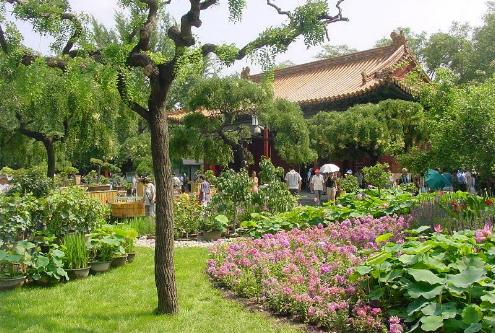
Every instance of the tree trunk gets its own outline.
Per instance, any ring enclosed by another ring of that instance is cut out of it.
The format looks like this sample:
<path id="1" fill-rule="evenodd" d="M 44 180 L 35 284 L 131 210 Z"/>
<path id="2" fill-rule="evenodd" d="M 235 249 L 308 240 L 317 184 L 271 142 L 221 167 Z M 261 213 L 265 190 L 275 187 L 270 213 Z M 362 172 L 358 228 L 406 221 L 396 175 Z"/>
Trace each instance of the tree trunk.
<path id="1" fill-rule="evenodd" d="M 46 149 L 47 153 L 47 167 L 48 165 L 47 171 L 47 175 L 48 177 L 53 179 L 55 175 L 56 162 L 55 149 L 53 140 L 47 139 L 49 140 L 44 140 L 43 143 Z"/>
<path id="2" fill-rule="evenodd" d="M 158 304 L 157 313 L 162 314 L 169 314 L 178 312 L 177 292 L 174 265 L 174 232 L 173 209 L 173 193 L 171 171 L 171 164 L 169 156 L 169 135 L 165 109 L 161 108 L 150 113 L 150 120 L 151 144 L 154 173 L 156 185 L 156 233 L 155 256 L 155 281 L 157 289 L 158 299 Z"/>

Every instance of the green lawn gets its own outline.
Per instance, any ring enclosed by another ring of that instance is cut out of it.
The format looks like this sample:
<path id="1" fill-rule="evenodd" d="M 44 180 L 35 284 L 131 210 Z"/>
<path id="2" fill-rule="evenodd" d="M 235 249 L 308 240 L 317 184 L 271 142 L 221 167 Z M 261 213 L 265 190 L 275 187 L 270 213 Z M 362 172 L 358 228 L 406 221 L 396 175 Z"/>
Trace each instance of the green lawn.
<path id="1" fill-rule="evenodd" d="M 49 288 L 29 287 L 13 291 L 0 293 L 0 332 L 163 332 L 167 333 L 182 332 L 250 332 L 301 332 L 293 327 L 282 324 L 264 314 L 252 312 L 235 302 L 225 299 L 219 291 L 212 287 L 204 272 L 207 253 L 206 249 L 192 248 L 176 250 L 176 260 L 180 305 L 180 314 L 173 316 L 154 316 L 152 312 L 156 304 L 153 271 L 153 251 L 149 249 L 138 249 L 138 255 L 133 263 L 98 276 L 93 276 L 85 280 L 71 282 Z"/>

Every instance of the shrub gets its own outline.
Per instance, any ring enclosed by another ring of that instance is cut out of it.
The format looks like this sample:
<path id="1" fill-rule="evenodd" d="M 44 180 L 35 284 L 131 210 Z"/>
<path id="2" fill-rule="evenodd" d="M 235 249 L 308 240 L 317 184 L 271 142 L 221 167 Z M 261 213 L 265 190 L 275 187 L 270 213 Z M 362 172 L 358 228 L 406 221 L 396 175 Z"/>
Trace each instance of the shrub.
<path id="1" fill-rule="evenodd" d="M 375 166 L 367 167 L 363 168 L 364 179 L 366 183 L 375 187 L 379 189 L 379 190 L 385 188 L 390 185 L 390 181 L 391 175 L 389 171 L 388 172 L 389 166 L 387 163 L 382 164 L 378 162 Z"/>
<path id="2" fill-rule="evenodd" d="M 64 189 L 56 189 L 45 199 L 41 201 L 44 221 L 48 232 L 60 238 L 69 233 L 78 233 L 87 234 L 104 223 L 108 213 L 108 207 L 99 201 L 88 196 L 83 189 L 76 187 L 71 187 Z"/>
<path id="3" fill-rule="evenodd" d="M 187 237 L 192 234 L 196 234 L 199 230 L 201 218 L 202 218 L 203 208 L 196 198 L 188 194 L 182 194 L 175 198 L 174 205 L 174 228 L 175 238 Z"/>
<path id="4" fill-rule="evenodd" d="M 356 177 L 352 175 L 347 175 L 343 178 L 338 179 L 339 188 L 343 191 L 349 193 L 357 192 L 360 189 L 359 184 L 357 177 Z"/>
<path id="5" fill-rule="evenodd" d="M 48 195 L 49 191 L 53 188 L 53 180 L 46 176 L 46 172 L 43 168 L 35 167 L 28 169 L 22 169 L 14 170 L 12 176 L 13 178 L 12 183 L 12 187 L 9 192 L 9 194 L 13 194 L 17 193 L 23 195 L 31 194 L 39 198 Z"/>
<path id="6" fill-rule="evenodd" d="M 0 195 L 0 239 L 6 243 L 12 244 L 19 240 L 27 239 L 30 234 L 36 227 L 35 216 L 36 216 L 38 207 L 36 198 L 30 195 L 21 196 L 18 194 L 8 196 Z"/>

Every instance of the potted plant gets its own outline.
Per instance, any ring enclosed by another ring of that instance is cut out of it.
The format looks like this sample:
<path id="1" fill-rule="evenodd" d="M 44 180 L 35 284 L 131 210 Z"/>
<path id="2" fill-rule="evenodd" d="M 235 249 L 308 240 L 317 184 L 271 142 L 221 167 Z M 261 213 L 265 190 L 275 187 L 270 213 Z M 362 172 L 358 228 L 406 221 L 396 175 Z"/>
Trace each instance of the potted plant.
<path id="1" fill-rule="evenodd" d="M 65 254 L 59 249 L 57 245 L 53 245 L 47 254 L 37 250 L 33 255 L 28 271 L 28 276 L 37 283 L 43 285 L 49 285 L 57 283 L 64 279 L 69 280 L 67 273 L 64 268 L 64 258 Z"/>
<path id="2" fill-rule="evenodd" d="M 135 241 L 138 236 L 138 232 L 134 229 L 128 226 L 120 226 L 118 227 L 114 227 L 114 231 L 117 236 L 123 238 L 123 247 L 127 257 L 127 262 L 131 263 L 134 259 L 136 254 L 135 253 Z"/>
<path id="3" fill-rule="evenodd" d="M 213 218 L 214 219 L 208 218 L 205 219 L 202 226 L 203 232 L 203 239 L 207 241 L 213 241 L 218 240 L 221 236 L 227 229 L 229 223 L 229 219 L 224 215 L 218 215 Z"/>
<path id="4" fill-rule="evenodd" d="M 114 238 L 110 236 L 104 236 L 100 238 L 92 238 L 90 242 L 90 247 L 92 260 L 90 264 L 90 268 L 92 272 L 97 273 L 108 271 L 110 267 L 115 251 L 116 247 L 120 246 L 120 242 Z"/>
<path id="5" fill-rule="evenodd" d="M 88 250 L 86 242 L 85 236 L 81 234 L 71 234 L 65 236 L 62 247 L 65 254 L 64 260 L 65 268 L 68 274 L 71 279 L 77 279 L 86 278 L 89 274 L 90 268 L 88 264 L 89 259 Z"/>
<path id="6" fill-rule="evenodd" d="M 115 241 L 115 245 L 112 259 L 111 264 L 112 267 L 119 267 L 125 265 L 127 262 L 127 257 L 128 257 L 124 248 L 125 240 L 125 238 L 118 236 L 112 236 L 113 240 Z"/>
<path id="7" fill-rule="evenodd" d="M 25 275 L 26 266 L 30 258 L 28 250 L 34 247 L 34 244 L 26 241 L 22 241 L 17 243 L 14 249 L 6 250 L 0 250 L 0 290 L 10 290 L 22 286 L 26 280 L 26 273 Z M 0 246 L 1 248 L 4 242 L 0 241 Z"/>

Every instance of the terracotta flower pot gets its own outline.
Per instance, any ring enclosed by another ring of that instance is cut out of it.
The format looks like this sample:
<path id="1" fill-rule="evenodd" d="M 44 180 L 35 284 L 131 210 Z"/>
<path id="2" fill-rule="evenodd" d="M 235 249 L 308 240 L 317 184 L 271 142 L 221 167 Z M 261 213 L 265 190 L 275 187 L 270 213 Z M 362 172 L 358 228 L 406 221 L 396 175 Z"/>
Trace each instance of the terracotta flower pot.
<path id="1" fill-rule="evenodd" d="M 112 259 L 111 266 L 114 267 L 119 267 L 125 265 L 127 261 L 127 255 L 118 257 Z"/>
<path id="2" fill-rule="evenodd" d="M 90 267 L 86 267 L 88 268 L 74 269 L 65 269 L 68 274 L 69 278 L 73 280 L 78 279 L 82 279 L 88 277 L 90 269 Z"/>
<path id="3" fill-rule="evenodd" d="M 100 273 L 108 271 L 110 267 L 111 262 L 93 262 L 90 267 L 91 271 L 95 273 Z"/>
<path id="4" fill-rule="evenodd" d="M 26 279 L 26 277 L 25 276 L 21 276 L 19 277 L 8 279 L 0 279 L 0 290 L 9 290 L 14 289 L 21 286 L 25 283 Z"/>

